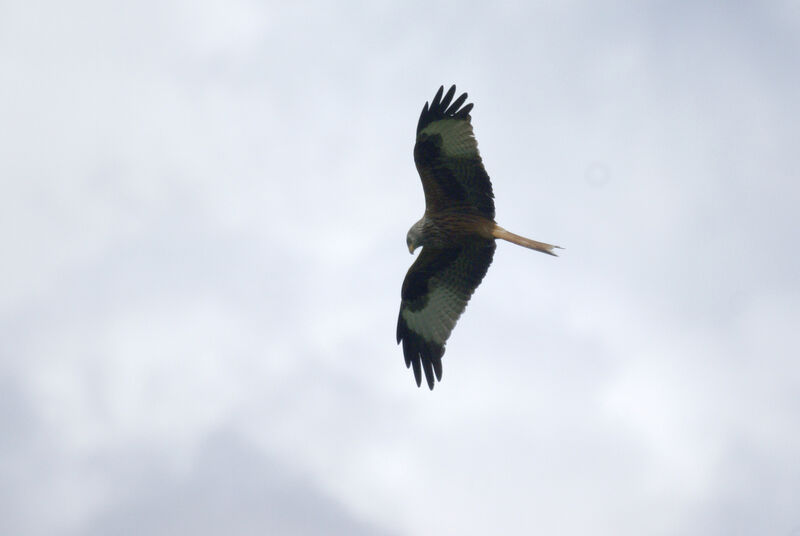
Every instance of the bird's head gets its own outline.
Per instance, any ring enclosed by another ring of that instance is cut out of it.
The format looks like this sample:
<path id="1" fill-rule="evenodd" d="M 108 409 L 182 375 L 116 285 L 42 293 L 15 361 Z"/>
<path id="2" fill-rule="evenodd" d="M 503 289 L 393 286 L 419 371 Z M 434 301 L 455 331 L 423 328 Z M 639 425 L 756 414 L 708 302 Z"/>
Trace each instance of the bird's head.
<path id="1" fill-rule="evenodd" d="M 413 254 L 417 247 L 423 246 L 422 240 L 423 236 L 422 228 L 423 220 L 421 220 L 412 225 L 407 234 L 407 245 L 410 253 Z"/>

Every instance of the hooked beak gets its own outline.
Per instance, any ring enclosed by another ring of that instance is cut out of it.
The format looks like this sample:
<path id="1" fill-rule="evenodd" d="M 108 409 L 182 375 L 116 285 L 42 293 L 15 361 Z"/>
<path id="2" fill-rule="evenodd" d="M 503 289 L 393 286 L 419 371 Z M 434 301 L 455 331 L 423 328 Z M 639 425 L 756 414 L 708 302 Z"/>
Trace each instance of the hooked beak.
<path id="1" fill-rule="evenodd" d="M 412 254 L 414 253 L 415 248 L 413 244 L 409 244 L 408 247 L 409 252 Z"/>

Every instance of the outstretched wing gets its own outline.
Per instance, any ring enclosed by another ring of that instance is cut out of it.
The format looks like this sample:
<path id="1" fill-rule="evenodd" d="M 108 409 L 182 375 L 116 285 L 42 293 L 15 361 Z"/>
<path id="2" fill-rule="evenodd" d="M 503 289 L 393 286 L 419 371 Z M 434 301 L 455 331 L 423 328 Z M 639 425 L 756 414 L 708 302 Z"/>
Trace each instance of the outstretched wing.
<path id="1" fill-rule="evenodd" d="M 445 349 L 445 343 L 473 293 L 484 277 L 492 261 L 495 248 L 494 240 L 475 237 L 453 248 L 441 249 L 425 247 L 407 273 L 402 288 L 402 298 L 397 327 L 397 343 L 402 341 L 406 367 L 412 366 L 417 385 L 421 385 L 421 370 L 424 370 L 427 383 L 431 391 L 434 386 L 434 378 L 441 380 L 442 370 L 441 359 Z"/>
<path id="2" fill-rule="evenodd" d="M 439 89 L 430 105 L 426 102 L 419 119 L 414 154 L 416 166 L 421 178 L 426 200 L 426 210 L 435 212 L 448 207 L 477 213 L 493 221 L 495 213 L 492 186 L 481 159 L 471 124 L 472 103 L 462 106 L 468 97 L 466 92 L 452 102 L 456 89 L 454 84 L 442 98 L 443 86 Z"/>

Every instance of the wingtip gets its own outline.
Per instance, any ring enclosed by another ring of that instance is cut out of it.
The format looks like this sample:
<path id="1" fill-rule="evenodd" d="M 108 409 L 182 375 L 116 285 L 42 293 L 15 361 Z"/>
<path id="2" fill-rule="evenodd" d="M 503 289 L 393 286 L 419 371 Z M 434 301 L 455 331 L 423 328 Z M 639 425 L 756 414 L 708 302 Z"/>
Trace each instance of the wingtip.
<path id="1" fill-rule="evenodd" d="M 465 92 L 459 96 L 456 100 L 452 102 L 445 112 L 444 111 L 445 116 L 455 116 L 457 111 L 461 107 L 468 97 L 468 94 Z"/>
<path id="2" fill-rule="evenodd" d="M 462 107 L 468 98 L 468 93 L 464 92 L 454 100 L 457 90 L 457 86 L 453 83 L 445 93 L 444 86 L 440 85 L 433 99 L 429 102 L 426 101 L 419 118 L 417 126 L 417 135 L 429 124 L 434 121 L 446 118 L 451 118 L 465 120 L 469 122 L 471 118 L 469 114 L 475 104 L 469 103 Z"/>
<path id="3" fill-rule="evenodd" d="M 442 99 L 441 104 L 441 109 L 447 109 L 454 95 L 455 95 L 456 87 L 455 85 L 452 85 Z"/>
<path id="4" fill-rule="evenodd" d="M 470 117 L 470 113 L 474 106 L 474 103 L 468 103 L 468 104 L 464 106 L 461 110 L 459 110 L 456 116 L 457 117 L 467 119 Z"/>
<path id="5" fill-rule="evenodd" d="M 414 362 L 414 368 L 413 366 L 415 380 L 418 388 L 421 387 L 421 371 L 418 362 Z"/>
<path id="6" fill-rule="evenodd" d="M 430 107 L 432 109 L 434 109 L 438 107 L 441 101 L 444 89 L 442 84 L 435 95 Z"/>

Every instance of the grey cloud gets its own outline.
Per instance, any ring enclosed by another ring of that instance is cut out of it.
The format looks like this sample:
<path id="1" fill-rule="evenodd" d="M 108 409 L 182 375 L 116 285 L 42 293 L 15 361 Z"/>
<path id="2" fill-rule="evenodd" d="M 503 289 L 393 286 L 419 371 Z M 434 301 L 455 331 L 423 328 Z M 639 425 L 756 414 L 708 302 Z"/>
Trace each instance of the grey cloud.
<path id="1" fill-rule="evenodd" d="M 278 534 L 307 535 L 324 533 L 345 535 L 388 534 L 384 531 L 356 519 L 338 502 L 281 462 L 255 449 L 232 434 L 220 431 L 200 442 L 187 468 L 176 470 L 157 457 L 131 449 L 110 453 L 95 461 L 111 479 L 113 501 L 98 515 L 73 533 L 82 535 L 135 534 L 171 535 L 176 534 Z"/>

